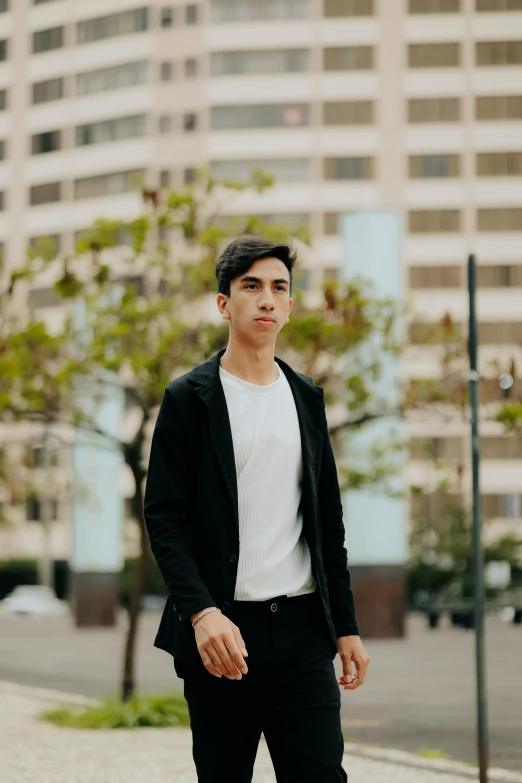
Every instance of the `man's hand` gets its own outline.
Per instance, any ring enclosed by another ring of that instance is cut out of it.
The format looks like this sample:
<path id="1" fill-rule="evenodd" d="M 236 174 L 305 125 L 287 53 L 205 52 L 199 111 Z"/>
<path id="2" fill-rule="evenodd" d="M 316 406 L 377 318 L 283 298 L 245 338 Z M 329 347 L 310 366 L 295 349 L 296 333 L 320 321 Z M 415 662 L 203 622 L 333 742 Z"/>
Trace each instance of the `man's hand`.
<path id="1" fill-rule="evenodd" d="M 338 639 L 338 648 L 343 667 L 343 674 L 339 679 L 339 685 L 343 686 L 345 690 L 354 690 L 363 684 L 370 659 L 365 649 L 359 636 L 343 636 Z M 355 667 L 355 674 L 352 669 L 352 661 Z"/>
<path id="2" fill-rule="evenodd" d="M 196 625 L 194 629 L 197 647 L 205 667 L 211 674 L 219 678 L 224 676 L 232 680 L 241 680 L 243 675 L 249 671 L 244 659 L 248 654 L 239 628 L 229 619 L 219 612 L 211 612 L 203 617 Z M 195 620 L 201 612 L 198 612 L 191 616 L 191 621 Z"/>

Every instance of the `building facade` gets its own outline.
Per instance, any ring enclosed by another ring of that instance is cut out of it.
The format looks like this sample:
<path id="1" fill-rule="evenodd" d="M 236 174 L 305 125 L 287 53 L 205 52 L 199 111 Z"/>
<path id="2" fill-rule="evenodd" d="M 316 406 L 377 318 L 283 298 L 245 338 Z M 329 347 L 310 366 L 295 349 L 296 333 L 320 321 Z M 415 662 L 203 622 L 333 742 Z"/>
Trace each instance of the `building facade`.
<path id="1" fill-rule="evenodd" d="M 50 236 L 60 252 L 73 252 L 76 236 L 98 216 L 130 218 L 141 209 L 135 189 L 136 175 L 144 174 L 150 185 L 190 182 L 197 167 L 207 165 L 218 177 L 243 178 L 257 165 L 277 175 L 276 187 L 263 195 L 244 194 L 234 204 L 234 213 L 258 213 L 309 226 L 314 245 L 304 272 L 304 285 L 312 290 L 337 274 L 342 255 L 338 215 L 355 209 L 394 209 L 402 214 L 405 230 L 403 250 L 412 343 L 405 356 L 405 374 L 419 384 L 440 374 L 440 350 L 423 344 L 427 328 L 450 314 L 453 323 L 466 325 L 466 255 L 476 253 L 479 263 L 479 308 L 485 393 L 498 399 L 498 372 L 511 370 L 515 377 L 514 392 L 520 394 L 522 381 L 515 376 L 522 366 L 522 0 L 202 0 L 192 3 L 142 0 L 79 0 L 0 0 L 0 236 L 5 264 L 16 266 L 39 237 Z M 522 441 L 506 437 L 499 425 L 486 421 L 482 427 L 484 515 L 496 521 L 491 529 L 522 528 Z M 419 412 L 409 417 L 410 455 L 408 482 L 425 487 L 436 480 L 425 445 L 428 440 L 432 455 L 455 466 L 459 484 L 452 491 L 470 495 L 468 423 L 461 415 L 441 420 Z M 49 305 L 49 293 L 42 289 L 33 296 L 35 310 Z M 412 505 L 422 511 L 426 498 L 418 494 Z"/>

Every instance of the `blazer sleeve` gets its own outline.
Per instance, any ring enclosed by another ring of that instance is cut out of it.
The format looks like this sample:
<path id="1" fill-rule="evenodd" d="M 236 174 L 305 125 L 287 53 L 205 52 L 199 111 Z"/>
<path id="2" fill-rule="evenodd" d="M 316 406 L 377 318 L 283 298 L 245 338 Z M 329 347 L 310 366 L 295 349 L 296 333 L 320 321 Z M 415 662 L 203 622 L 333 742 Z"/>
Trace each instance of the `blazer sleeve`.
<path id="1" fill-rule="evenodd" d="M 144 503 L 144 515 L 151 548 L 181 622 L 186 623 L 191 615 L 207 607 L 217 605 L 201 577 L 190 547 L 188 528 L 190 518 L 188 513 L 191 484 L 187 457 L 188 451 L 188 433 L 184 426 L 181 414 L 177 407 L 172 390 L 167 387 L 161 404 L 152 440 Z"/>
<path id="2" fill-rule="evenodd" d="M 332 617 L 337 636 L 359 635 L 349 571 L 347 565 L 347 551 L 344 545 L 345 533 L 341 496 L 335 460 L 328 431 L 324 403 L 322 407 L 323 431 L 323 449 L 318 486 L 318 498 L 322 528 L 323 550 L 323 557 L 330 599 Z"/>

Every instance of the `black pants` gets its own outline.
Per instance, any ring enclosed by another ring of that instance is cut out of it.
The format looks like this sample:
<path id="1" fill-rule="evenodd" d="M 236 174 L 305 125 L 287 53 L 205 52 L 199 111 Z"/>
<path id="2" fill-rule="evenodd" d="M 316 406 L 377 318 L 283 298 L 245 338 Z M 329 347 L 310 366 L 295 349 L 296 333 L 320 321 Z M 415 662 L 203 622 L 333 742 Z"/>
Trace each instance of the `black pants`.
<path id="1" fill-rule="evenodd" d="M 234 602 L 229 613 L 230 618 L 240 629 L 246 644 L 248 672 L 240 681 L 217 678 L 205 670 L 202 662 L 184 665 L 179 673 L 184 677 L 184 693 L 188 703 L 193 739 L 193 752 L 199 783 L 249 783 L 251 779 L 261 733 L 265 736 L 278 783 L 346 783 L 347 777 L 342 765 L 344 746 L 340 720 L 340 690 L 335 673 L 325 623 L 316 594 L 290 598 L 284 596 L 261 602 Z"/>

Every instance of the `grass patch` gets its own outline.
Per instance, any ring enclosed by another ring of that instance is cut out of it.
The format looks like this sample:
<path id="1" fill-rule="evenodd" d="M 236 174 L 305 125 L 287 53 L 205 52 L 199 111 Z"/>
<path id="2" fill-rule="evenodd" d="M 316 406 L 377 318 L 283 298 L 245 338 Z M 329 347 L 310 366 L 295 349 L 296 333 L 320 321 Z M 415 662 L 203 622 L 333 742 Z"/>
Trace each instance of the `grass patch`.
<path id="1" fill-rule="evenodd" d="M 450 758 L 447 754 L 442 751 L 434 749 L 422 748 L 418 751 L 418 755 L 423 758 L 430 759 L 441 759 L 450 760 Z"/>
<path id="2" fill-rule="evenodd" d="M 77 708 L 64 707 L 42 712 L 39 717 L 58 726 L 85 729 L 127 729 L 143 727 L 158 727 L 189 726 L 189 717 L 187 704 L 181 693 L 157 696 L 137 697 L 126 703 L 116 698 L 112 698 L 100 701 L 99 705 Z"/>

